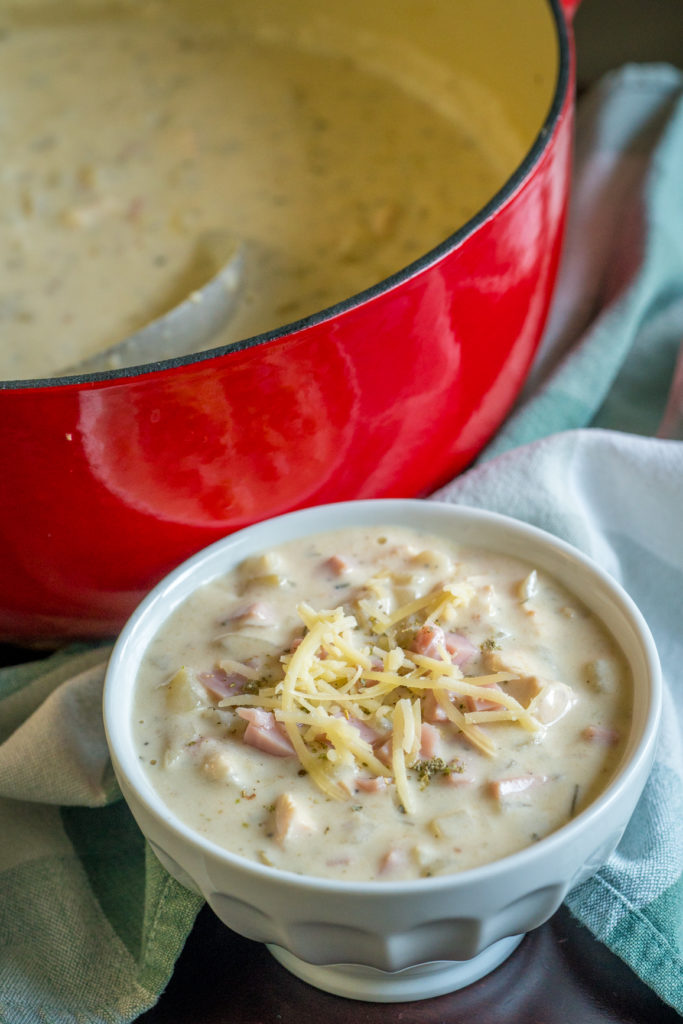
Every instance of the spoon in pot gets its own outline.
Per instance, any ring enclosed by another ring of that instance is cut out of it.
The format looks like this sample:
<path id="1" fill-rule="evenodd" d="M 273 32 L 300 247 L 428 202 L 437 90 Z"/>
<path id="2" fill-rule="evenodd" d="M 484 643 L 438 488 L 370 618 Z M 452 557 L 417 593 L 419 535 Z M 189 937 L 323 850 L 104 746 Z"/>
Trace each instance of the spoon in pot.
<path id="1" fill-rule="evenodd" d="M 220 268 L 205 284 L 193 291 L 182 301 L 125 339 L 92 356 L 62 370 L 60 375 L 84 374 L 124 368 L 182 356 L 208 348 L 211 341 L 227 323 L 233 313 L 244 269 L 244 246 L 220 231 L 202 238 L 197 248 L 205 264 L 208 256 L 214 267 L 220 264 Z"/>

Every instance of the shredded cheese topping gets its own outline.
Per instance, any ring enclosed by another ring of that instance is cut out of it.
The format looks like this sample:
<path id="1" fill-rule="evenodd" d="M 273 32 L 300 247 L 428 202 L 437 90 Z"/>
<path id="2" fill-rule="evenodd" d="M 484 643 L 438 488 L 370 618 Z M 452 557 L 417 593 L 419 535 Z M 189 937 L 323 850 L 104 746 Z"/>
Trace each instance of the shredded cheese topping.
<path id="1" fill-rule="evenodd" d="M 218 703 L 222 707 L 258 707 L 271 710 L 285 731 L 302 766 L 322 792 L 334 799 L 349 799 L 348 774 L 364 773 L 393 780 L 402 810 L 409 814 L 415 810 L 416 788 L 410 786 L 408 770 L 418 762 L 421 746 L 423 700 L 430 692 L 448 720 L 478 749 L 488 756 L 496 751 L 495 742 L 481 726 L 509 721 L 536 733 L 544 728 L 531 712 L 497 684 L 518 678 L 514 673 L 501 672 L 466 678 L 443 647 L 436 658 L 405 649 L 397 641 L 394 627 L 409 620 L 411 628 L 432 625 L 454 608 L 468 603 L 475 591 L 467 584 L 456 584 L 406 604 L 388 616 L 374 615 L 365 631 L 342 607 L 318 611 L 303 602 L 296 609 L 306 631 L 293 652 L 282 656 L 283 678 L 274 685 L 224 698 Z M 463 711 L 460 705 L 466 697 L 487 701 L 488 710 Z M 414 621 L 419 612 L 425 614 L 421 621 Z M 366 731 L 375 741 L 364 738 Z"/>

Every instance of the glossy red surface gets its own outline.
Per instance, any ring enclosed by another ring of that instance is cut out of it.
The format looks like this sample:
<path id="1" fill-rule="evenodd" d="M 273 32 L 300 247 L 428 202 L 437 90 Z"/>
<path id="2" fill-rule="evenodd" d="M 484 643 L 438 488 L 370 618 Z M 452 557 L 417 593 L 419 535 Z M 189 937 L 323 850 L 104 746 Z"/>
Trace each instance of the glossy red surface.
<path id="1" fill-rule="evenodd" d="M 500 425 L 520 388 L 541 335 L 557 269 L 568 195 L 573 111 L 573 59 L 564 52 L 570 70 L 552 123 L 516 189 L 508 189 L 483 219 L 417 273 L 328 318 L 285 335 L 212 357 L 152 368 L 148 372 L 0 389 L 0 474 L 5 492 L 0 511 L 0 553 L 4 582 L 0 596 L 0 636 L 15 642 L 105 636 L 116 632 L 141 598 L 173 565 L 216 538 L 256 520 L 305 505 L 353 498 L 426 494 L 466 466 Z"/>

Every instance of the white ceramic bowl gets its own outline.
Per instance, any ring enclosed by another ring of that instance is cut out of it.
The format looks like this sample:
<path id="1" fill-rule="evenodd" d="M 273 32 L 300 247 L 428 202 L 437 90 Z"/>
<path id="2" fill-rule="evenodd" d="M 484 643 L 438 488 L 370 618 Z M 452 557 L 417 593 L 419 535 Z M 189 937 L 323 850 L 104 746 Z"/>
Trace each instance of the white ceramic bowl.
<path id="1" fill-rule="evenodd" d="M 275 957 L 295 974 L 318 987 L 340 995 L 378 1001 L 400 1001 L 444 994 L 477 980 L 507 958 L 527 931 L 539 926 L 556 911 L 568 890 L 594 873 L 613 852 L 636 805 L 652 763 L 661 701 L 660 671 L 654 643 L 642 616 L 622 588 L 586 557 L 555 537 L 513 519 L 475 509 L 419 500 L 373 500 L 310 508 L 261 523 L 217 542 L 179 566 L 148 595 L 124 628 L 111 656 L 104 691 L 104 717 L 112 759 L 122 792 L 140 827 L 163 864 L 179 881 L 202 894 L 219 917 L 237 933 L 268 944 Z M 149 642 L 169 615 L 198 587 L 229 570 L 246 556 L 293 538 L 355 524 L 403 524 L 517 556 L 543 568 L 570 589 L 603 621 L 621 647 L 634 675 L 634 701 L 631 732 L 618 772 L 602 795 L 570 823 L 529 848 L 495 862 L 457 874 L 399 882 L 353 882 L 301 876 L 267 867 L 232 854 L 192 831 L 166 807 L 142 769 L 131 736 L 133 694 L 138 669 Z"/>

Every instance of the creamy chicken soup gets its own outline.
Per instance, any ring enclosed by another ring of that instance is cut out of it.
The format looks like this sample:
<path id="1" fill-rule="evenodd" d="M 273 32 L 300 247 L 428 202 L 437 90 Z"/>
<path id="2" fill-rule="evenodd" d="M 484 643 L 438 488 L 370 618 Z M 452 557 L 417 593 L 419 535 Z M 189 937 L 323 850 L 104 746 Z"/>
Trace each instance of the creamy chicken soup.
<path id="1" fill-rule="evenodd" d="M 250 35 L 230 22 L 227 4 L 224 25 L 184 16 L 173 4 L 141 3 L 119 8 L 95 3 L 68 18 L 62 5 L 22 19 L 20 11 L 0 19 L 0 227 L 2 345 L 0 349 L 0 378 L 46 377 L 113 345 L 185 299 L 211 277 L 236 247 L 243 247 L 244 270 L 234 314 L 215 344 L 247 337 L 319 311 L 378 282 L 438 244 L 490 199 L 520 159 L 525 145 L 506 124 L 481 126 L 481 111 L 445 91 L 430 99 L 424 75 L 402 80 L 399 68 L 389 73 L 373 53 L 363 59 L 289 41 L 282 33 Z"/>
<path id="2" fill-rule="evenodd" d="M 238 855 L 297 873 L 353 880 L 391 880 L 458 872 L 518 851 L 570 821 L 603 790 L 621 757 L 629 728 L 632 686 L 627 666 L 606 630 L 573 595 L 534 566 L 400 527 L 343 530 L 296 541 L 249 559 L 228 574 L 194 593 L 162 628 L 148 649 L 136 683 L 133 736 L 149 779 L 172 811 L 200 834 Z"/>

